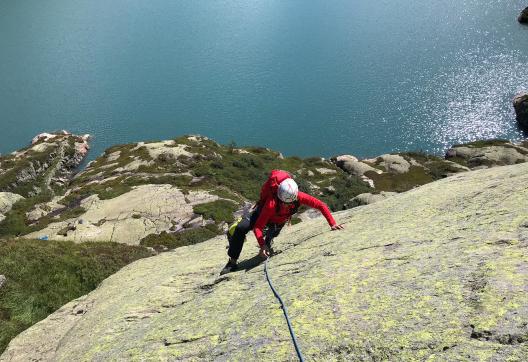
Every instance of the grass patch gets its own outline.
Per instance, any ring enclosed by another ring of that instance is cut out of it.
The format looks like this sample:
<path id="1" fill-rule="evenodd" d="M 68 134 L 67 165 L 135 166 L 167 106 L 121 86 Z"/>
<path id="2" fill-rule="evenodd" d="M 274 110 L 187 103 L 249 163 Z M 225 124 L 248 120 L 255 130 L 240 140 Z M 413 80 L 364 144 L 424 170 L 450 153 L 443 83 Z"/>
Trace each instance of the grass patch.
<path id="1" fill-rule="evenodd" d="M 217 200 L 212 202 L 196 205 L 193 207 L 193 211 L 197 214 L 202 215 L 206 219 L 213 219 L 217 223 L 224 221 L 231 224 L 234 220 L 233 213 L 238 209 L 238 205 L 232 201 L 224 200 Z"/>
<path id="2" fill-rule="evenodd" d="M 377 191 L 402 192 L 407 191 L 415 187 L 423 185 L 434 181 L 433 177 L 422 167 L 415 166 L 411 166 L 408 172 L 401 174 L 391 174 L 387 173 L 379 174 L 373 171 L 368 171 L 364 174 L 366 176 L 374 181 L 375 186 Z"/>
<path id="3" fill-rule="evenodd" d="M 159 234 L 152 234 L 147 236 L 140 241 L 140 245 L 147 247 L 151 247 L 159 251 L 165 248 L 172 249 L 183 246 L 196 244 L 211 239 L 219 234 L 218 230 L 213 224 L 213 227 L 207 227 L 184 230 L 176 233 L 171 233 L 163 232 Z"/>
<path id="4" fill-rule="evenodd" d="M 298 218 L 300 217 L 295 217 L 295 216 L 291 218 L 291 225 L 295 225 L 302 222 L 302 219 Z"/>
<path id="5" fill-rule="evenodd" d="M 450 163 L 440 159 L 441 160 L 427 162 L 425 165 L 427 168 L 430 175 L 432 176 L 433 180 L 437 180 L 445 177 L 449 174 L 461 172 L 464 171 Z"/>
<path id="6" fill-rule="evenodd" d="M 185 187 L 189 185 L 192 179 L 192 177 L 191 176 L 183 175 L 162 175 L 160 176 L 153 176 L 148 179 L 148 183 L 153 184 L 168 184 L 179 187 Z"/>
<path id="7" fill-rule="evenodd" d="M 88 293 L 96 288 L 102 280 L 113 274 L 129 263 L 138 259 L 150 256 L 149 251 L 142 247 L 111 243 L 89 243 L 77 244 L 65 241 L 19 240 L 0 241 L 0 272 L 6 276 L 7 280 L 0 294 L 0 353 L 4 350 L 11 339 L 30 326 L 45 318 L 63 305 L 72 300 Z"/>
<path id="8" fill-rule="evenodd" d="M 349 202 L 350 200 L 361 193 L 372 192 L 373 190 L 357 177 L 350 176 L 346 178 L 338 177 L 330 181 L 330 185 L 333 187 L 333 191 L 328 188 L 322 188 L 322 194 L 318 197 L 326 203 L 331 210 L 334 211 L 344 210 L 350 207 Z"/>
<path id="9" fill-rule="evenodd" d="M 503 139 L 491 139 L 487 140 L 480 140 L 472 142 L 461 144 L 457 144 L 452 147 L 466 147 L 479 148 L 493 146 L 499 146 L 511 143 L 507 140 Z"/>
<path id="10" fill-rule="evenodd" d="M 430 155 L 420 150 L 421 151 L 404 152 L 399 154 L 403 157 L 404 157 L 408 162 L 410 157 L 411 158 L 422 164 L 433 161 L 440 161 L 443 159 L 442 158 L 432 155 Z"/>
<path id="11" fill-rule="evenodd" d="M 46 192 L 47 193 L 42 193 L 34 197 L 21 200 L 14 204 L 11 210 L 5 215 L 6 217 L 0 224 L 0 236 L 6 237 L 7 236 L 19 236 L 36 230 L 29 226 L 26 217 L 26 213 L 30 210 L 37 204 L 47 202 L 51 200 L 52 196 L 50 193 Z"/>
<path id="12" fill-rule="evenodd" d="M 454 157 L 446 157 L 447 160 L 454 162 L 462 166 L 468 167 L 468 163 L 466 159 L 458 156 Z"/>

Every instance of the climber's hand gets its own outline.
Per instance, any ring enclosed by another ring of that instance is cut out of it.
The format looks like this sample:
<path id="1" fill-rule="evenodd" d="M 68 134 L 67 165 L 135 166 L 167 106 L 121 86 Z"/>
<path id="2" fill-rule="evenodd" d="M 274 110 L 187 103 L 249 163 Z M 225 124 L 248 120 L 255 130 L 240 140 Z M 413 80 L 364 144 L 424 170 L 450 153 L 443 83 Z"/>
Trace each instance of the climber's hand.
<path id="1" fill-rule="evenodd" d="M 341 224 L 335 224 L 337 225 L 333 225 L 331 228 L 332 231 L 337 230 L 343 230 L 344 228 L 345 227 Z"/>
<path id="2" fill-rule="evenodd" d="M 269 249 L 265 246 L 260 247 L 259 256 L 264 259 L 267 259 L 270 255 Z"/>

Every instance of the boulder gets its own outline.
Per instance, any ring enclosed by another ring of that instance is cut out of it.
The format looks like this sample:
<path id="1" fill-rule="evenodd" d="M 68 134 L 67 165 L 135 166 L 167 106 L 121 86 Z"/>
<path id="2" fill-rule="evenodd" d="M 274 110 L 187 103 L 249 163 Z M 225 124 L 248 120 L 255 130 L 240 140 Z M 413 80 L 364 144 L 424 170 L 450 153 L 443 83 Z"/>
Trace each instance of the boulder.
<path id="1" fill-rule="evenodd" d="M 378 160 L 381 159 L 381 162 L 378 161 L 380 166 L 383 166 L 387 172 L 401 174 L 408 172 L 412 164 L 403 157 L 399 155 L 393 154 L 385 154 L 378 157 Z"/>
<path id="2" fill-rule="evenodd" d="M 342 163 L 348 161 L 352 161 L 356 162 L 359 161 L 355 156 L 351 155 L 341 155 L 339 156 L 333 157 L 332 156 L 331 161 L 337 164 L 338 163 Z"/>
<path id="3" fill-rule="evenodd" d="M 509 142 L 504 142 L 501 144 L 478 146 L 470 145 L 472 144 L 451 147 L 446 153 L 446 159 L 453 158 L 461 158 L 465 160 L 470 169 L 483 168 L 498 166 L 511 165 L 526 162 L 528 161 L 528 149 L 520 145 L 516 145 Z"/>
<path id="4" fill-rule="evenodd" d="M 526 7 L 521 13 L 518 18 L 518 21 L 523 24 L 528 24 L 528 7 Z"/>
<path id="5" fill-rule="evenodd" d="M 516 115 L 516 119 L 519 126 L 523 131 L 528 132 L 528 92 L 521 92 L 514 97 L 513 104 L 515 111 Z"/>
<path id="6" fill-rule="evenodd" d="M 383 172 L 363 162 L 351 159 L 343 159 L 336 161 L 336 165 L 343 170 L 351 175 L 359 177 L 363 176 L 366 172 L 371 171 L 378 173 Z"/>
<path id="7" fill-rule="evenodd" d="M 395 192 L 383 192 L 383 191 L 378 194 L 369 193 L 365 193 L 358 195 L 352 199 L 351 200 L 350 207 L 354 207 L 367 205 L 381 201 L 387 198 L 399 194 Z"/>
<path id="8" fill-rule="evenodd" d="M 0 289 L 4 286 L 7 281 L 7 279 L 4 275 L 0 275 Z"/>
<path id="9" fill-rule="evenodd" d="M 338 171 L 334 169 L 324 168 L 316 168 L 316 171 L 323 175 L 335 175 L 337 172 Z"/>

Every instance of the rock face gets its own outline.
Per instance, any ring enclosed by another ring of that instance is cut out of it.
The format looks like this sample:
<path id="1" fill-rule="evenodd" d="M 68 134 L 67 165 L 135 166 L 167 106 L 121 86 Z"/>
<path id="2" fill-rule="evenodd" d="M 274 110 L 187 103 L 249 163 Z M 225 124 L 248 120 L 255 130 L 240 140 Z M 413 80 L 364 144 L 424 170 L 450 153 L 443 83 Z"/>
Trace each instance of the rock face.
<path id="1" fill-rule="evenodd" d="M 50 224 L 45 229 L 23 236 L 27 238 L 39 238 L 45 236 L 57 240 L 71 240 L 76 242 L 97 241 L 110 241 L 138 245 L 141 239 L 150 234 L 158 234 L 164 231 L 179 231 L 187 223 L 196 216 L 193 211 L 193 205 L 218 200 L 218 196 L 211 195 L 206 192 L 190 191 L 186 196 L 177 188 L 170 185 L 142 185 L 133 188 L 130 192 L 108 200 L 100 200 L 97 195 L 93 195 L 81 201 L 80 205 L 86 212 L 72 219 Z"/>
<path id="2" fill-rule="evenodd" d="M 45 189 L 53 190 L 57 186 L 63 186 L 72 176 L 74 171 L 84 159 L 89 149 L 88 141 L 90 135 L 79 136 L 64 131 L 54 134 L 45 133 L 37 135 L 32 141 L 31 145 L 22 150 L 0 157 L 0 191 L 13 192 L 28 196 L 32 196 L 40 193 Z"/>
<path id="3" fill-rule="evenodd" d="M 508 141 L 494 140 L 496 141 L 481 141 L 464 145 L 455 146 L 449 149 L 446 154 L 446 159 L 452 159 L 456 158 L 463 159 L 467 164 L 469 168 L 474 169 L 485 168 L 497 166 L 510 165 L 526 162 L 528 161 L 528 148 L 524 143 L 520 144 L 514 144 Z"/>
<path id="4" fill-rule="evenodd" d="M 0 192 L 0 222 L 4 220 L 5 216 L 3 215 L 10 211 L 13 205 L 17 202 L 22 199 L 24 199 L 25 198 L 17 194 L 6 192 Z"/>
<path id="5" fill-rule="evenodd" d="M 419 360 L 522 361 L 528 353 L 528 163 L 462 173 L 364 207 L 337 213 L 335 218 L 346 227 L 342 232 L 331 232 L 323 219 L 312 220 L 285 229 L 275 241 L 274 248 L 283 251 L 269 260 L 270 276 L 286 304 L 301 348 L 307 360 L 396 361 Z M 241 257 L 241 271 L 218 277 L 218 272 L 225 262 L 225 238 L 219 238 L 135 262 L 104 281 L 97 290 L 64 306 L 52 315 L 14 338 L 0 361 L 145 360 L 280 360 L 296 360 L 284 316 L 265 280 L 262 265 L 255 266 L 251 257 L 256 254 L 255 239 L 249 239 Z"/>
<path id="6" fill-rule="evenodd" d="M 523 24 L 528 24 L 528 7 L 526 7 L 521 13 L 518 18 L 518 21 Z"/>
<path id="7" fill-rule="evenodd" d="M 515 108 L 517 122 L 520 128 L 526 132 L 528 132 L 528 92 L 522 92 L 515 96 L 513 102 L 514 110 Z M 526 16 L 528 19 L 528 11 L 524 10 L 527 12 Z"/>

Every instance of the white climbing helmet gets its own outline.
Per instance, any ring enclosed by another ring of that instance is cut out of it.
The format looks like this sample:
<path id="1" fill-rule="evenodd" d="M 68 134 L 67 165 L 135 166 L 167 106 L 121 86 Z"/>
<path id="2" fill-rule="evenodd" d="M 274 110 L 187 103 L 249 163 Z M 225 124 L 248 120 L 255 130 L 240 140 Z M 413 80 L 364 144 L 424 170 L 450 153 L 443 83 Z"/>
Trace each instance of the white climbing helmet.
<path id="1" fill-rule="evenodd" d="M 294 180 L 290 178 L 288 178 L 281 182 L 278 189 L 278 198 L 282 201 L 286 203 L 291 203 L 297 200 L 298 192 L 298 186 Z"/>

